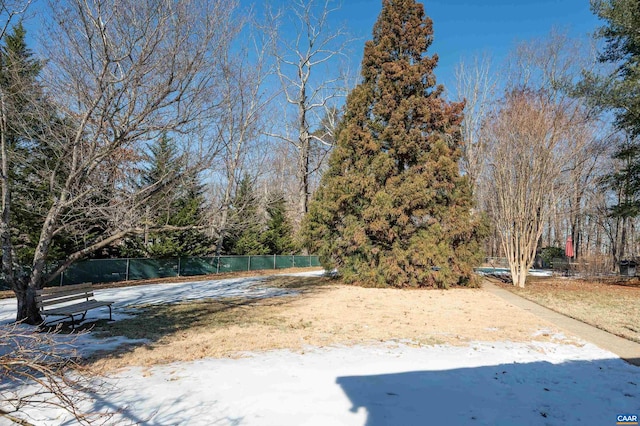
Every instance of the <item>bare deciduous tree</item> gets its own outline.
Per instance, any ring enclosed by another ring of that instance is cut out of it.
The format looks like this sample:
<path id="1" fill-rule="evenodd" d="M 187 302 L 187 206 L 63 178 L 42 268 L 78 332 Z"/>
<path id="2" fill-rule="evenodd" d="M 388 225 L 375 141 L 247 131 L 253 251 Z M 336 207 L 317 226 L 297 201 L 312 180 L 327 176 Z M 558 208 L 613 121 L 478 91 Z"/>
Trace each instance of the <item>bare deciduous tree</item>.
<path id="1" fill-rule="evenodd" d="M 490 149 L 485 161 L 491 166 L 486 176 L 480 175 L 480 183 L 490 189 L 480 195 L 480 205 L 490 203 L 489 213 L 497 225 L 502 247 L 512 267 L 514 284 L 523 285 L 527 271 L 543 241 L 549 246 L 563 248 L 568 235 L 573 238 L 575 254 L 582 255 L 583 228 L 586 218 L 586 195 L 590 189 L 594 188 L 603 155 L 602 126 L 592 108 L 572 91 L 572 87 L 579 80 L 582 70 L 593 66 L 593 48 L 554 30 L 548 37 L 518 44 L 504 75 L 505 99 L 494 102 L 495 111 L 481 123 L 483 138 L 480 142 Z M 544 175 L 544 182 L 537 179 Z"/>
<path id="2" fill-rule="evenodd" d="M 33 0 L 0 0 L 0 39 L 2 39 L 12 23 L 15 22 L 16 17 L 24 15 L 27 11 Z"/>
<path id="3" fill-rule="evenodd" d="M 604 152 L 601 141 L 603 131 L 598 131 L 602 126 L 592 108 L 580 97 L 576 97 L 571 88 L 581 77 L 584 70 L 591 70 L 596 66 L 595 57 L 595 47 L 579 40 L 569 38 L 566 33 L 554 30 L 547 37 L 518 45 L 513 63 L 511 83 L 517 86 L 544 89 L 550 102 L 563 106 L 565 114 L 572 123 L 573 127 L 571 134 L 564 138 L 561 150 L 566 153 L 563 171 L 566 192 L 558 193 L 553 207 L 554 211 L 549 219 L 548 238 L 550 245 L 563 246 L 567 236 L 572 236 L 576 255 L 580 255 L 580 246 L 582 239 L 581 224 L 584 219 L 584 194 L 594 181 L 595 172 Z M 563 221 L 568 222 L 568 231 L 564 225 Z"/>
<path id="4" fill-rule="evenodd" d="M 343 54 L 349 42 L 346 32 L 341 28 L 331 29 L 330 17 L 336 9 L 334 0 L 293 0 L 289 6 L 292 16 L 272 15 L 270 27 L 275 34 L 273 48 L 276 61 L 276 68 L 287 104 L 295 109 L 295 119 L 290 122 L 281 123 L 286 129 L 272 133 L 275 137 L 293 145 L 296 151 L 296 222 L 300 221 L 306 212 L 310 194 L 310 176 L 319 166 L 311 166 L 310 161 L 314 144 L 327 145 L 327 138 L 314 134 L 312 126 L 319 125 L 323 117 L 332 117 L 336 98 L 346 95 L 344 77 L 335 71 L 339 67 L 338 60 Z M 283 27 L 289 27 L 286 34 Z"/>
<path id="5" fill-rule="evenodd" d="M 486 165 L 487 147 L 480 134 L 482 124 L 494 98 L 497 83 L 497 79 L 491 68 L 491 62 L 488 56 L 474 57 L 471 66 L 462 61 L 456 68 L 455 72 L 457 87 L 457 96 L 459 101 L 465 101 L 465 112 L 462 124 L 462 147 L 461 164 L 462 170 L 468 177 L 473 189 L 474 196 L 478 199 L 478 187 Z"/>
<path id="6" fill-rule="evenodd" d="M 220 256 L 223 242 L 229 231 L 229 215 L 234 194 L 243 175 L 248 172 L 245 167 L 248 159 L 252 159 L 256 168 L 263 160 L 261 156 L 264 148 L 258 143 L 264 131 L 265 110 L 273 99 L 274 95 L 266 92 L 265 81 L 272 73 L 267 64 L 266 51 L 262 46 L 268 45 L 268 41 L 254 39 L 255 50 L 252 54 L 253 58 L 250 62 L 248 49 L 234 58 L 227 57 L 224 66 L 222 92 L 225 98 L 224 116 L 218 124 L 217 132 L 220 136 L 222 150 L 219 159 L 222 163 L 221 172 L 222 193 L 214 222 L 214 234 L 216 238 L 216 255 Z"/>
<path id="7" fill-rule="evenodd" d="M 164 132 L 185 133 L 196 129 L 200 120 L 210 118 L 217 104 L 218 58 L 228 49 L 231 39 L 237 30 L 233 20 L 234 2 L 215 0 L 160 1 L 148 3 L 129 0 L 71 0 L 65 4 L 53 4 L 51 26 L 46 33 L 50 44 L 47 51 L 48 61 L 44 80 L 47 84 L 48 102 L 56 112 L 39 110 L 42 129 L 32 145 L 42 158 L 37 170 L 32 170 L 33 176 L 46 183 L 44 202 L 37 206 L 42 212 L 43 222 L 30 271 L 22 276 L 12 264 L 3 262 L 3 273 L 18 297 L 17 319 L 33 324 L 42 322 L 35 304 L 35 290 L 72 262 L 131 233 L 142 232 L 140 206 L 170 181 L 168 177 L 142 189 L 129 183 L 125 170 L 135 170 L 136 154 L 149 141 Z M 71 254 L 53 274 L 47 274 L 45 269 L 54 236 L 79 229 L 87 239 L 82 248 Z M 205 162 L 210 161 L 211 145 L 185 145 L 185 156 Z M 12 253 L 11 240 L 3 240 L 3 253 Z M 46 107 L 34 100 L 34 109 Z M 10 227 L 10 218 L 3 217 L 6 226 Z M 97 225 L 101 232 L 91 232 Z"/>
<path id="8" fill-rule="evenodd" d="M 501 238 L 503 249 L 509 262 L 513 284 L 524 288 L 527 272 L 532 266 L 539 240 L 553 200 L 553 193 L 559 182 L 563 161 L 558 156 L 562 141 L 569 133 L 571 123 L 565 115 L 561 106 L 548 102 L 546 96 L 529 91 L 518 90 L 507 93 L 498 111 L 490 116 L 485 127 L 485 140 L 492 146 L 488 175 L 492 184 L 492 196 L 488 199 L 493 219 Z"/>

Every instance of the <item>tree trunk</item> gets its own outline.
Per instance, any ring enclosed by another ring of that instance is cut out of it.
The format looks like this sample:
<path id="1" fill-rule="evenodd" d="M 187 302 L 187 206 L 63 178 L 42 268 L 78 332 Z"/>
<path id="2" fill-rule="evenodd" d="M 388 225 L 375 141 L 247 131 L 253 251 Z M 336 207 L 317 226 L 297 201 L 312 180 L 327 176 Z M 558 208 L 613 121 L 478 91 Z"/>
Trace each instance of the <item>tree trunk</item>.
<path id="1" fill-rule="evenodd" d="M 521 288 L 524 288 L 528 271 L 528 267 L 527 269 L 525 265 L 520 267 L 520 272 L 517 277 L 517 281 L 516 285 Z"/>
<path id="2" fill-rule="evenodd" d="M 526 279 L 528 272 L 529 267 L 528 263 L 526 259 L 522 258 L 522 256 L 518 256 L 518 259 L 510 259 L 509 264 L 511 275 L 512 280 L 512 284 L 521 288 L 525 288 Z"/>
<path id="3" fill-rule="evenodd" d="M 302 219 L 307 212 L 309 192 L 309 168 L 310 146 L 310 139 L 309 126 L 307 120 L 307 110 L 306 87 L 303 83 L 299 93 L 298 116 L 299 137 L 298 146 L 298 158 L 296 171 L 298 186 L 298 196 L 297 223 L 301 223 Z"/>
<path id="4" fill-rule="evenodd" d="M 229 201 L 225 200 L 223 207 L 221 221 L 218 233 L 218 238 L 217 238 L 215 255 L 218 257 L 221 255 L 224 239 L 227 233 L 227 228 L 229 205 Z"/>
<path id="5" fill-rule="evenodd" d="M 44 273 L 48 254 L 52 240 L 55 223 L 59 216 L 61 210 L 60 203 L 56 203 L 50 209 L 43 225 L 39 241 L 34 254 L 31 272 L 28 277 L 17 277 L 15 280 L 16 284 L 14 288 L 18 301 L 18 305 L 16 321 L 23 321 L 28 324 L 35 325 L 42 323 L 42 318 L 38 311 L 35 298 L 36 290 L 41 289 L 45 281 Z M 61 194 L 61 202 L 66 201 L 66 193 Z"/>
<path id="6" fill-rule="evenodd" d="M 0 138 L 1 182 L 1 206 L 2 210 L 0 218 L 0 242 L 2 250 L 2 271 L 5 282 L 13 288 L 15 288 L 15 275 L 13 269 L 13 261 L 12 256 L 13 248 L 11 238 L 11 196 L 9 176 L 9 165 L 7 141 L 7 131 L 8 129 L 4 93 L 0 92 Z"/>
<path id="7" fill-rule="evenodd" d="M 618 249 L 620 228 L 621 219 L 618 217 L 616 220 L 614 230 L 610 231 L 609 232 L 610 248 L 611 256 L 613 263 L 613 267 L 614 271 L 619 271 L 619 259 L 620 261 Z"/>
<path id="8" fill-rule="evenodd" d="M 632 245 L 630 248 L 630 255 L 634 258 L 636 257 L 638 253 L 637 246 L 637 241 L 635 227 L 635 222 L 632 220 L 630 223 L 629 230 L 630 234 L 629 239 Z"/>
<path id="9" fill-rule="evenodd" d="M 578 259 L 582 257 L 583 247 L 584 243 L 583 242 L 583 236 L 581 219 L 579 218 L 578 220 L 576 234 L 574 242 L 574 245 L 575 259 Z"/>
<path id="10" fill-rule="evenodd" d="M 234 184 L 235 184 L 235 175 L 239 160 L 241 147 L 238 144 L 238 148 L 234 156 L 233 165 L 227 172 L 227 184 L 222 205 L 222 212 L 218 232 L 218 238 L 217 238 L 215 254 L 217 258 L 221 255 L 224 239 L 228 231 L 229 213 L 231 205 L 231 196 Z"/>
<path id="11" fill-rule="evenodd" d="M 149 247 L 149 228 L 150 212 L 150 208 L 148 205 L 145 210 L 145 214 L 144 233 L 144 248 L 146 253 L 148 253 L 147 251 Z"/>
<path id="12" fill-rule="evenodd" d="M 298 215 L 300 221 L 308 211 L 309 186 L 308 176 L 309 158 L 309 144 L 310 146 L 308 135 L 301 137 L 301 145 L 298 160 L 297 174 L 298 184 L 298 194 L 299 198 L 298 203 Z"/>
<path id="13" fill-rule="evenodd" d="M 626 255 L 626 251 L 627 237 L 626 239 L 627 233 L 627 226 L 628 220 L 625 216 L 622 221 L 622 225 L 620 241 L 620 246 L 618 251 L 620 260 L 624 260 L 624 259 Z"/>
<path id="14" fill-rule="evenodd" d="M 42 323 L 43 319 L 36 305 L 36 289 L 32 286 L 30 286 L 28 276 L 17 280 L 17 284 L 14 290 L 17 298 L 17 309 L 16 322 L 23 322 L 32 325 L 38 325 Z"/>
<path id="15" fill-rule="evenodd" d="M 595 248 L 594 253 L 600 255 L 602 252 L 601 248 L 602 246 L 602 241 L 600 228 L 598 226 L 594 226 L 596 227 L 593 227 L 594 233 L 593 241 L 590 246 Z"/>

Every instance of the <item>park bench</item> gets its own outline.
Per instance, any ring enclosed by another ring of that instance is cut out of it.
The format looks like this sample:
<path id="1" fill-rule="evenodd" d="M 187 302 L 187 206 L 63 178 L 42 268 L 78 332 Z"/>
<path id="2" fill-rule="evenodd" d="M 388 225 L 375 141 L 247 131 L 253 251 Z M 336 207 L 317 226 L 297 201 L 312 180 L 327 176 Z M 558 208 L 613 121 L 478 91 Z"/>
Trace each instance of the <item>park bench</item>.
<path id="1" fill-rule="evenodd" d="M 46 316 L 59 316 L 71 318 L 72 329 L 75 329 L 76 316 L 81 315 L 77 322 L 81 322 L 85 317 L 88 310 L 107 306 L 109 309 L 109 320 L 112 320 L 112 310 L 111 305 L 115 302 L 109 301 L 101 301 L 95 300 L 91 283 L 83 283 L 83 284 L 55 287 L 46 287 L 36 291 L 36 303 L 41 315 Z"/>

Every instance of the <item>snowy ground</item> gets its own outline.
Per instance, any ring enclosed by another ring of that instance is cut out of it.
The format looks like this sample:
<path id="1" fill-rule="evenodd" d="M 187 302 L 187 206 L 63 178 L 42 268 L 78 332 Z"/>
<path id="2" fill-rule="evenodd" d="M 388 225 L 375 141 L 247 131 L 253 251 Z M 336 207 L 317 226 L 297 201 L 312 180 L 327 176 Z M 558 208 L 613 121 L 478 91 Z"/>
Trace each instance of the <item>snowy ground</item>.
<path id="1" fill-rule="evenodd" d="M 114 300 L 113 311 L 115 320 L 122 318 L 130 313 L 131 306 L 140 305 L 172 303 L 209 298 L 248 297 L 271 297 L 291 293 L 290 291 L 258 286 L 266 281 L 266 277 L 244 278 L 204 281 L 185 282 L 176 284 L 155 284 L 95 290 L 95 297 L 99 300 Z M 5 323 L 15 319 L 16 299 L 2 299 L 0 303 L 0 323 Z M 104 318 L 104 314 L 97 310 L 93 310 L 88 312 L 88 319 Z M 302 276 L 321 276 L 324 271 L 314 271 L 287 275 Z"/>
<path id="2" fill-rule="evenodd" d="M 137 312 L 136 306 L 153 304 L 176 303 L 194 300 L 241 297 L 252 298 L 259 298 L 284 296 L 296 293 L 290 290 L 261 286 L 265 281 L 267 277 L 255 277 L 205 281 L 198 281 L 173 284 L 158 284 L 144 285 L 129 287 L 94 290 L 96 300 L 108 300 L 116 302 L 112 305 L 112 316 L 115 321 L 129 317 Z M 110 350 L 124 343 L 132 341 L 121 338 L 97 339 L 88 334 L 79 337 L 75 342 L 79 353 L 84 356 L 99 350 Z M 16 299 L 2 299 L 0 303 L 0 325 L 15 321 Z M 92 322 L 98 319 L 108 319 L 108 307 L 88 311 L 87 316 L 84 322 Z M 323 271 L 314 271 L 287 275 L 302 276 L 321 276 Z M 65 340 L 65 335 L 59 337 Z M 50 320 L 56 320 L 55 316 Z"/>
<path id="3" fill-rule="evenodd" d="M 466 347 L 435 346 L 419 348 L 395 344 L 356 347 L 310 348 L 302 354 L 284 351 L 250 354 L 240 359 L 207 359 L 143 369 L 129 368 L 110 377 L 111 390 L 97 401 L 93 409 L 121 411 L 121 419 L 134 424 L 157 425 L 462 425 L 547 425 L 615 425 L 617 414 L 640 414 L 640 369 L 623 362 L 614 355 L 589 344 L 579 346 L 557 343 L 478 342 Z M 213 282 L 147 286 L 97 291 L 96 298 L 118 300 L 115 309 L 116 318 L 129 314 L 132 305 L 143 303 L 165 303 L 178 300 L 236 295 L 263 297 L 270 291 L 283 292 L 279 289 L 252 289 L 260 279 L 241 279 Z M 74 424 L 65 420 L 63 413 L 40 411 L 30 421 L 44 425 Z M 12 318 L 14 308 L 9 301 L 0 301 L 0 321 Z"/>

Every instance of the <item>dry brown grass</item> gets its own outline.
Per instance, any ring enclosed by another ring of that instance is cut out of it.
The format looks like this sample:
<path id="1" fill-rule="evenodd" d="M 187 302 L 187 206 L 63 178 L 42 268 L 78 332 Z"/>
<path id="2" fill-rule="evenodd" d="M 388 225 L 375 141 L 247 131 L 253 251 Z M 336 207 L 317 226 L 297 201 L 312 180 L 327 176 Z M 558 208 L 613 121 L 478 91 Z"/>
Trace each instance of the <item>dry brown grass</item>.
<path id="1" fill-rule="evenodd" d="M 628 339 L 640 342 L 640 283 L 637 279 L 627 280 L 614 279 L 597 281 L 591 281 L 567 278 L 536 279 L 527 283 L 527 287 L 523 289 L 516 288 L 509 286 L 503 286 L 528 299 L 536 302 L 551 309 Z"/>
<path id="2" fill-rule="evenodd" d="M 102 354 L 96 362 L 101 366 L 109 369 L 132 365 L 146 366 L 177 361 L 188 361 L 206 357 L 237 357 L 248 351 L 262 351 L 285 348 L 304 352 L 306 347 L 364 344 L 375 342 L 401 341 L 417 345 L 448 344 L 466 344 L 471 341 L 514 341 L 549 340 L 557 330 L 550 324 L 480 289 L 416 290 L 375 289 L 338 285 L 333 281 L 321 278 L 277 277 L 270 280 L 270 285 L 298 289 L 302 292 L 298 296 L 252 301 L 235 299 L 231 300 L 204 301 L 147 308 L 136 318 L 116 322 L 101 329 L 102 333 L 150 339 L 145 345 L 127 348 L 115 354 Z M 550 332 L 534 336 L 542 328 Z"/>

